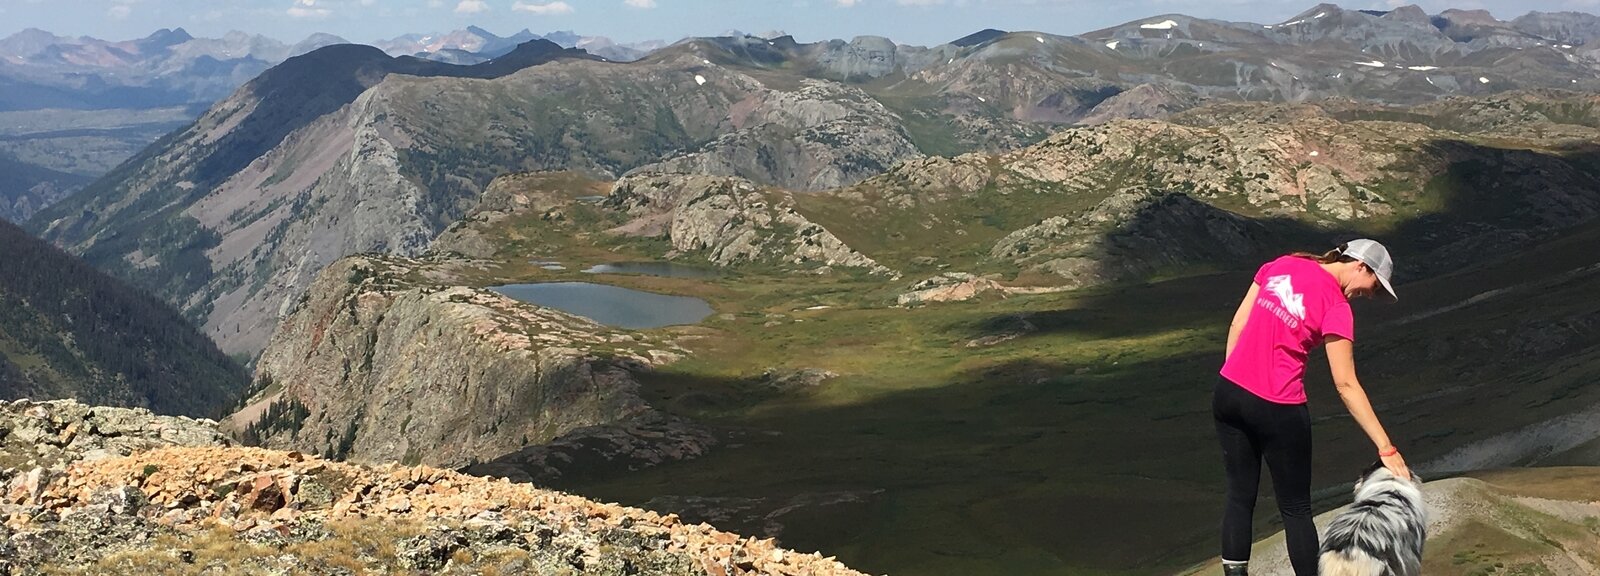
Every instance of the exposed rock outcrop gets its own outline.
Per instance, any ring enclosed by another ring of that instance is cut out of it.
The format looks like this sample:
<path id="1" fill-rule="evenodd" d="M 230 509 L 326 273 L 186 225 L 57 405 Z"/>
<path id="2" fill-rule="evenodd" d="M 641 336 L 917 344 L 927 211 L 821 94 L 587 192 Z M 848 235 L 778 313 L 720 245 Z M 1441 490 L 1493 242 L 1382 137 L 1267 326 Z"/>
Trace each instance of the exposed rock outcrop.
<path id="1" fill-rule="evenodd" d="M 923 280 L 911 286 L 911 290 L 898 296 L 897 305 L 906 306 L 921 303 L 957 301 L 969 300 L 985 292 L 998 291 L 1004 293 L 1005 288 L 993 279 L 986 277 L 977 277 L 968 273 L 950 272 Z"/>
<path id="2" fill-rule="evenodd" d="M 657 358 L 677 358 L 681 350 L 659 338 L 605 328 L 585 318 L 521 303 L 487 290 L 438 286 L 410 280 L 423 266 L 417 261 L 372 256 L 347 258 L 326 269 L 280 327 L 258 365 L 258 381 L 264 389 L 251 406 L 233 416 L 231 424 L 264 446 L 288 448 L 362 462 L 398 461 L 452 467 L 490 460 L 581 428 L 621 423 L 653 414 L 640 398 L 629 368 L 642 368 Z"/>
<path id="3" fill-rule="evenodd" d="M 773 539 L 744 538 L 703 524 L 686 525 L 675 516 L 593 502 L 580 497 L 428 467 L 366 467 L 259 448 L 228 447 L 211 422 L 155 417 L 138 410 L 94 408 L 67 402 L 35 403 L 23 401 L 0 405 L 0 421 L 7 433 L 0 460 L 22 460 L 53 440 L 18 438 L 41 430 L 51 436 L 59 425 L 80 426 L 55 467 L 0 471 L 8 490 L 0 497 L 0 572 L 26 574 L 56 571 L 126 573 L 215 573 L 253 570 L 321 574 L 388 572 L 616 575 L 644 573 L 670 575 L 858 575 L 833 559 L 781 549 Z M 110 455 L 86 447 L 115 445 Z"/>
<path id="4" fill-rule="evenodd" d="M 893 271 L 846 245 L 833 234 L 796 211 L 794 198 L 789 193 L 762 189 L 745 179 L 695 175 L 641 175 L 620 179 L 607 200 L 608 205 L 627 212 L 634 220 L 613 232 L 651 236 L 666 234 L 677 251 L 703 253 L 710 262 L 722 266 L 752 262 L 773 262 L 788 266 L 861 268 L 875 274 L 896 275 Z"/>
<path id="5" fill-rule="evenodd" d="M 129 454 L 162 446 L 225 446 L 231 443 L 218 432 L 214 421 L 177 416 L 158 416 L 145 409 L 88 406 L 71 400 L 57 400 L 40 402 L 24 399 L 8 402 L 0 400 L 0 468 L 62 470 L 66 464 L 82 460 L 95 460 Z"/>

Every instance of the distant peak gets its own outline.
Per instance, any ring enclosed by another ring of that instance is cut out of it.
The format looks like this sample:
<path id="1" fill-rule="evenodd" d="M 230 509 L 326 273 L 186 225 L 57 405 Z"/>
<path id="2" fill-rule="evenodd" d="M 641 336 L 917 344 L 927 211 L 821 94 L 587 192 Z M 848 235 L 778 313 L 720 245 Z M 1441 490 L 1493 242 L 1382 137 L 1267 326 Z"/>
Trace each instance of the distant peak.
<path id="1" fill-rule="evenodd" d="M 973 46 L 985 43 L 1007 34 L 1006 31 L 988 28 L 961 38 L 951 42 L 952 45 L 963 47 Z"/>
<path id="2" fill-rule="evenodd" d="M 1291 18 L 1291 21 L 1305 20 L 1315 18 L 1332 16 L 1344 13 L 1344 9 L 1335 4 L 1327 3 L 1320 3 Z"/>
<path id="3" fill-rule="evenodd" d="M 1415 4 L 1398 7 L 1381 16 L 1386 19 L 1398 21 L 1425 23 L 1429 22 L 1429 18 L 1425 11 Z"/>
<path id="4" fill-rule="evenodd" d="M 498 38 L 498 36 L 480 27 L 474 25 L 470 25 L 466 28 L 466 32 L 479 36 L 487 38 Z"/>
<path id="5" fill-rule="evenodd" d="M 1493 17 L 1487 10 L 1481 9 L 1468 10 L 1458 9 L 1448 9 L 1439 13 L 1439 17 L 1455 24 L 1490 25 L 1497 25 L 1504 23 Z"/>
<path id="6" fill-rule="evenodd" d="M 182 27 L 175 29 L 169 29 L 163 28 L 156 31 L 146 37 L 143 41 L 146 45 L 166 46 L 170 46 L 187 42 L 193 39 Z"/>

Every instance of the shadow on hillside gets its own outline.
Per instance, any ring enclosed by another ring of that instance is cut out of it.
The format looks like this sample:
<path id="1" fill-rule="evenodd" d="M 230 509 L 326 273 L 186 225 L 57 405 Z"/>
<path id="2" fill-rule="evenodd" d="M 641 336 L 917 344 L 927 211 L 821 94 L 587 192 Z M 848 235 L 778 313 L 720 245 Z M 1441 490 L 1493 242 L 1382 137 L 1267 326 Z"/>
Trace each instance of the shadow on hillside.
<path id="1" fill-rule="evenodd" d="M 738 416 L 712 418 L 723 442 L 703 458 L 636 470 L 612 461 L 574 459 L 573 472 L 553 485 L 590 497 L 682 515 L 686 522 L 709 521 L 723 529 L 758 537 L 777 537 L 781 545 L 803 551 L 820 550 L 868 573 L 962 574 L 985 573 L 1055 573 L 1069 569 L 1146 570 L 1178 566 L 1207 554 L 1221 477 L 1213 462 L 1209 400 L 1215 354 L 1182 354 L 1155 362 L 1093 363 L 1051 356 L 986 365 L 951 374 L 946 381 L 839 406 L 808 402 L 808 390 L 783 394 L 784 410 L 749 410 Z M 755 380 L 707 379 L 674 383 L 704 389 L 691 400 L 678 391 L 662 404 L 672 411 L 683 402 L 724 412 L 740 402 L 733 395 L 757 385 Z M 806 505 L 829 495 L 854 495 L 850 502 Z M 1261 529 L 1271 530 L 1269 498 L 1263 500 Z M 1050 556 L 1048 564 L 1020 561 L 1027 556 Z M 1335 465 L 1324 465 L 1323 476 L 1341 477 Z"/>
<path id="2" fill-rule="evenodd" d="M 1279 255 L 1300 251 L 1320 253 L 1347 239 L 1366 236 L 1382 240 L 1395 256 L 1397 291 L 1404 291 L 1403 285 L 1509 255 L 1600 216 L 1600 144 L 1574 145 L 1553 154 L 1524 149 L 1496 148 L 1459 140 L 1436 140 L 1421 147 L 1401 163 L 1430 176 L 1420 190 L 1389 186 L 1381 192 L 1390 206 L 1415 215 L 1393 223 L 1393 216 L 1321 225 L 1285 217 L 1254 219 L 1216 209 L 1173 217 L 1171 202 L 1149 203 L 1095 241 L 1100 261 L 1090 275 L 1112 279 L 1107 286 L 1082 292 L 1072 308 L 999 315 L 966 326 L 964 333 L 974 338 L 1009 333 L 1044 334 L 1070 331 L 1093 337 L 1128 337 L 1207 325 L 1223 330 L 1255 267 Z M 1177 282 L 1147 283 L 1153 274 L 1183 275 L 1222 271 L 1208 277 L 1224 286 Z M 1242 218 L 1243 225 L 1216 225 Z M 1141 266 L 1124 264 L 1129 261 L 1156 263 Z M 1018 331 L 1019 318 L 1031 323 Z"/>

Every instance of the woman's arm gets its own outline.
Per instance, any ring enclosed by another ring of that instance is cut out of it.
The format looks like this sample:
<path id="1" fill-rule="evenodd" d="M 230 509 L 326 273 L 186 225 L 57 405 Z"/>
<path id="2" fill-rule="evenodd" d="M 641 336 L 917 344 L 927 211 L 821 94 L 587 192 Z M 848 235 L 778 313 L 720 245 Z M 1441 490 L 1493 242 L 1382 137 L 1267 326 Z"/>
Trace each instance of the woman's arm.
<path id="1" fill-rule="evenodd" d="M 1253 282 L 1247 292 L 1236 311 L 1229 328 L 1225 351 L 1225 359 L 1230 356 L 1237 343 L 1238 338 L 1246 323 L 1252 310 L 1260 288 L 1258 284 Z"/>
<path id="2" fill-rule="evenodd" d="M 1328 336 L 1325 340 L 1325 347 L 1334 383 L 1348 411 L 1377 447 L 1380 455 L 1386 451 L 1395 451 L 1392 455 L 1379 457 L 1385 465 L 1398 477 L 1409 478 L 1410 474 L 1403 459 L 1390 441 L 1356 376 L 1352 341 L 1339 336 Z"/>

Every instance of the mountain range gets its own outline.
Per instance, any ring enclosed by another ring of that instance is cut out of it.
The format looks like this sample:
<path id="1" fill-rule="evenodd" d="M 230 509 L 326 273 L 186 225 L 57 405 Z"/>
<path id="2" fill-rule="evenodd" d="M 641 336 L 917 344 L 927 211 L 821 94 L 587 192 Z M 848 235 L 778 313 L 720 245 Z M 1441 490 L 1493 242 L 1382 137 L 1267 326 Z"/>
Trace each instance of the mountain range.
<path id="1" fill-rule="evenodd" d="M 518 45 L 534 40 L 548 40 L 565 48 L 580 48 L 594 55 L 608 60 L 622 62 L 637 60 L 647 54 L 668 44 L 664 41 L 651 41 L 631 43 L 619 43 L 608 38 L 597 36 L 582 36 L 570 31 L 559 31 L 541 35 L 524 29 L 508 37 L 502 37 L 477 26 L 445 33 L 425 34 L 411 33 L 371 43 L 391 56 L 414 56 L 456 64 L 475 64 L 496 58 L 510 51 Z"/>
<path id="2" fill-rule="evenodd" d="M 182 28 L 159 30 L 144 38 L 124 41 L 63 37 L 31 27 L 0 40 L 0 165 L 8 167 L 0 172 L 0 218 L 19 223 L 47 205 L 74 192 L 167 133 L 186 124 L 247 81 L 285 59 L 348 40 L 320 32 L 291 45 L 267 37 L 235 31 L 218 38 L 195 38 Z M 441 35 L 412 34 L 374 44 L 394 55 L 414 56 L 458 64 L 477 64 L 504 56 L 525 42 L 546 37 L 565 47 L 581 47 L 599 56 L 617 61 L 633 60 L 665 43 L 618 44 L 605 38 L 558 32 L 542 37 L 526 31 L 504 39 L 475 26 Z"/>
<path id="3" fill-rule="evenodd" d="M 0 111 L 27 110 L 46 108 L 85 109 L 136 109 L 215 102 L 233 91 L 239 85 L 286 58 L 344 40 L 325 34 L 316 34 L 292 46 L 262 36 L 233 31 L 219 39 L 195 38 L 181 28 L 159 30 L 144 38 L 124 41 L 109 41 L 86 37 L 61 37 L 39 29 L 29 28 L 0 40 L 0 80 L 5 89 L 0 92 Z"/>

